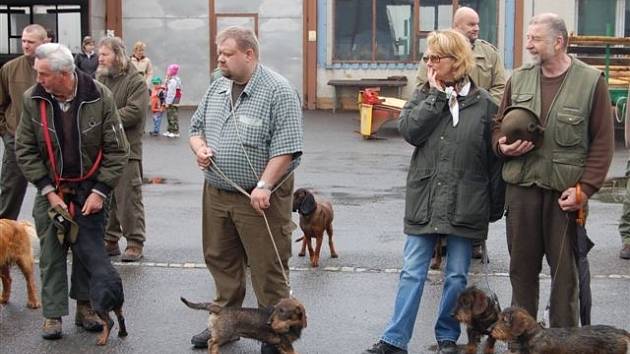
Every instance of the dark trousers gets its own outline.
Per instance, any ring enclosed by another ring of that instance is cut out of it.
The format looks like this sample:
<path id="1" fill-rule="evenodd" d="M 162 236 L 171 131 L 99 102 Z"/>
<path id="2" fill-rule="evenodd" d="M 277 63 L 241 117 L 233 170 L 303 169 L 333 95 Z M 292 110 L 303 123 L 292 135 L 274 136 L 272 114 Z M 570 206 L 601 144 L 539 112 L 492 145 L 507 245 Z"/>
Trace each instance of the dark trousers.
<path id="1" fill-rule="evenodd" d="M 550 299 L 550 327 L 573 327 L 578 325 L 578 280 L 574 250 L 576 239 L 575 213 L 564 213 L 557 204 L 561 193 L 536 187 L 522 187 L 508 184 L 506 192 L 507 212 L 507 239 L 510 256 L 510 278 L 512 286 L 512 305 L 523 307 L 535 318 L 537 317 L 539 298 L 539 274 L 542 268 L 542 259 L 545 255 L 552 277 Z"/>
<path id="2" fill-rule="evenodd" d="M 251 207 L 249 198 L 238 192 L 225 191 L 204 184 L 203 201 L 203 249 L 206 264 L 214 279 L 216 287 L 216 296 L 214 301 L 221 306 L 242 306 L 245 295 L 247 265 L 249 265 L 252 283 L 260 307 L 274 305 L 281 299 L 289 296 L 289 289 L 285 282 L 280 264 L 275 252 L 263 218 Z M 291 214 L 293 185 L 293 175 L 271 195 L 269 208 L 265 210 L 281 260 L 288 277 L 288 261 L 291 255 L 291 238 L 293 227 Z"/>
<path id="3" fill-rule="evenodd" d="M 72 249 L 73 256 L 70 295 L 71 298 L 82 301 L 90 301 L 90 296 L 89 286 L 90 274 L 87 267 L 79 259 L 90 256 L 96 256 L 98 252 L 105 253 L 103 240 L 104 226 L 104 211 L 86 216 L 81 215 L 80 210 L 91 188 L 91 183 L 86 183 L 81 189 L 81 194 L 71 198 L 76 202 L 77 213 L 74 218 L 79 227 L 78 237 L 75 244 L 71 246 L 67 241 L 62 244 L 58 241 L 56 228 L 48 216 L 49 203 L 46 197 L 37 194 L 33 211 L 33 215 L 40 240 L 40 252 L 41 292 L 43 316 L 47 318 L 61 317 L 68 314 L 68 299 L 67 258 L 68 248 Z M 85 249 L 84 244 L 93 244 L 100 245 L 102 251 L 98 249 Z M 98 242 L 90 241 L 95 238 Z"/>
<path id="4" fill-rule="evenodd" d="M 7 133 L 2 136 L 4 147 L 4 151 L 2 163 L 2 169 L 0 173 L 0 219 L 4 218 L 8 219 L 17 220 L 27 188 L 27 181 L 23 175 L 17 163 L 15 152 L 15 138 L 11 134 Z"/>

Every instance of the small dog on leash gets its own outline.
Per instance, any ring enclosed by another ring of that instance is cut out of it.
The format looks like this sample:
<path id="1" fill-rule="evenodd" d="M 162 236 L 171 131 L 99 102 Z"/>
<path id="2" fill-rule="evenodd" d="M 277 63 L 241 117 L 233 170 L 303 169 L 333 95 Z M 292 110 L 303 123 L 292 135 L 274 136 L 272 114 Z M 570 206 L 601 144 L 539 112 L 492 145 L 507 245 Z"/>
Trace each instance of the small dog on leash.
<path id="1" fill-rule="evenodd" d="M 27 286 L 27 306 L 32 309 L 40 308 L 41 304 L 38 298 L 33 271 L 34 265 L 34 261 L 31 247 L 32 243 L 38 240 L 37 233 L 33 224 L 27 221 L 17 221 L 6 219 L 0 219 L 0 277 L 2 280 L 3 289 L 0 298 L 0 304 L 6 304 L 9 300 L 11 292 L 11 287 L 12 279 L 10 275 L 10 265 L 17 264 L 24 276 Z"/>
<path id="2" fill-rule="evenodd" d="M 498 321 L 492 331 L 492 336 L 498 340 L 505 341 L 517 341 L 520 345 L 521 354 L 625 354 L 630 353 L 630 333 L 622 329 L 604 325 L 588 326 L 572 328 L 544 328 L 524 309 L 516 307 L 509 307 L 500 313 Z"/>
<path id="3" fill-rule="evenodd" d="M 297 211 L 300 215 L 300 226 L 303 232 L 304 236 L 296 240 L 296 242 L 303 241 L 301 250 L 298 254 L 301 258 L 304 254 L 307 247 L 311 264 L 312 267 L 318 267 L 322 243 L 323 243 L 324 231 L 328 234 L 330 252 L 332 258 L 337 258 L 338 256 L 333 243 L 333 230 L 332 223 L 334 216 L 331 202 L 325 199 L 315 195 L 306 189 L 300 188 L 294 192 L 293 199 L 293 211 Z M 314 251 L 312 247 L 311 239 L 315 239 L 317 244 Z"/>
<path id="4" fill-rule="evenodd" d="M 294 298 L 283 298 L 273 308 L 268 310 L 253 308 L 238 308 L 222 307 L 213 303 L 192 303 L 181 296 L 181 300 L 188 308 L 206 310 L 211 313 L 209 327 L 211 335 L 208 345 L 208 353 L 213 354 L 219 354 L 219 347 L 237 337 L 243 337 L 265 342 L 275 346 L 281 354 L 297 354 L 293 348 L 292 343 L 300 338 L 301 332 L 307 325 L 307 319 L 304 306 Z"/>
<path id="5" fill-rule="evenodd" d="M 488 295 L 486 292 L 474 286 L 470 286 L 459 295 L 454 312 L 454 316 L 457 321 L 466 325 L 468 337 L 468 343 L 466 347 L 466 354 L 472 354 L 476 353 L 482 335 L 488 335 L 484 350 L 484 354 L 490 354 L 494 353 L 494 347 L 496 340 L 490 333 L 492 327 L 497 321 L 501 310 L 495 294 Z"/>

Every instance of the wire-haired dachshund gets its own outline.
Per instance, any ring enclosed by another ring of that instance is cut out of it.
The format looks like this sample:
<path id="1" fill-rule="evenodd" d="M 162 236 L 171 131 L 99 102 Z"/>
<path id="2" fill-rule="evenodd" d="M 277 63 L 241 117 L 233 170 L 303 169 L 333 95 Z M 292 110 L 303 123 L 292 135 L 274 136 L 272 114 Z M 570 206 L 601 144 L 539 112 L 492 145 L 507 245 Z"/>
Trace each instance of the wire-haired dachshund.
<path id="1" fill-rule="evenodd" d="M 331 202 L 321 197 L 315 195 L 307 189 L 301 188 L 294 192 L 293 199 L 293 211 L 297 211 L 300 215 L 300 226 L 303 232 L 303 237 L 296 240 L 296 242 L 303 241 L 301 250 L 298 255 L 302 257 L 305 253 L 307 247 L 311 264 L 312 267 L 318 267 L 321 248 L 325 230 L 328 235 L 330 252 L 332 258 L 337 258 L 338 256 L 333 243 L 333 230 L 332 223 L 334 216 L 333 210 Z M 316 244 L 315 250 L 313 250 L 311 241 L 314 237 Z"/>
<path id="2" fill-rule="evenodd" d="M 509 307 L 499 314 L 499 318 L 492 331 L 492 336 L 498 340 L 505 341 L 515 341 L 519 343 L 521 354 L 625 354 L 630 353 L 630 335 L 627 331 L 610 326 L 600 325 L 571 328 L 544 328 L 524 309 L 516 307 Z"/>
<path id="3" fill-rule="evenodd" d="M 466 349 L 466 354 L 472 354 L 477 353 L 477 349 L 482 335 L 488 335 L 484 351 L 485 354 L 489 354 L 494 353 L 494 346 L 496 341 L 490 334 L 492 327 L 498 319 L 499 314 L 501 310 L 495 293 L 490 295 L 475 286 L 470 286 L 459 295 L 454 312 L 454 316 L 457 321 L 465 324 L 467 328 L 468 342 Z"/>
<path id="4" fill-rule="evenodd" d="M 27 289 L 27 307 L 34 309 L 39 308 L 41 304 L 38 298 L 33 270 L 34 262 L 31 245 L 32 241 L 38 240 L 37 234 L 34 226 L 29 221 L 17 221 L 6 219 L 0 219 L 0 277 L 2 280 L 2 292 L 0 295 L 0 304 L 4 304 L 8 302 L 10 297 L 12 280 L 10 274 L 10 267 L 13 263 L 17 264 L 23 274 L 26 281 Z"/>
<path id="5" fill-rule="evenodd" d="M 208 344 L 208 353 L 213 354 L 219 354 L 219 347 L 237 337 L 243 337 L 265 342 L 274 346 L 282 354 L 296 354 L 292 344 L 301 336 L 301 330 L 307 327 L 307 318 L 304 306 L 295 298 L 283 298 L 271 309 L 221 307 L 213 303 L 193 303 L 181 297 L 181 301 L 189 307 L 195 309 L 207 310 L 211 313 L 209 327 L 211 335 Z"/>

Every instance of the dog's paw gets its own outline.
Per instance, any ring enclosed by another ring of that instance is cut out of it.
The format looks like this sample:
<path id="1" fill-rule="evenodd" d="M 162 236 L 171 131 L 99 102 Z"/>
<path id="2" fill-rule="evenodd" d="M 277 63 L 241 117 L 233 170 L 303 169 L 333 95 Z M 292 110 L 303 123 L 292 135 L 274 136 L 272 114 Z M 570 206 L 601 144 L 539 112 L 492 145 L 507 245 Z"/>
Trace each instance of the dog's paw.
<path id="1" fill-rule="evenodd" d="M 0 296 L 0 304 L 7 304 L 9 299 L 9 296 Z"/>
<path id="2" fill-rule="evenodd" d="M 304 257 L 305 256 L 305 252 L 301 252 L 299 253 L 298 254 L 299 257 Z"/>
<path id="3" fill-rule="evenodd" d="M 37 309 L 41 307 L 41 303 L 38 301 L 32 301 L 34 302 L 29 301 L 27 304 L 27 307 L 31 309 Z"/>
<path id="4" fill-rule="evenodd" d="M 331 258 L 338 258 L 339 256 L 339 255 L 335 253 L 336 254 L 331 254 Z"/>

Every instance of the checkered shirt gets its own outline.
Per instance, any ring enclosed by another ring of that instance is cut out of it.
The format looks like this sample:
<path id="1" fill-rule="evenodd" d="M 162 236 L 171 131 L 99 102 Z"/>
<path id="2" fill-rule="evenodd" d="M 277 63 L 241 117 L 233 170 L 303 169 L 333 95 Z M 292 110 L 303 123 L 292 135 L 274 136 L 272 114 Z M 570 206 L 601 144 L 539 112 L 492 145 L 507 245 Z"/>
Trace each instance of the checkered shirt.
<path id="1" fill-rule="evenodd" d="M 290 172 L 298 166 L 303 147 L 303 126 L 301 105 L 298 95 L 285 78 L 259 64 L 240 96 L 234 104 L 234 116 L 231 109 L 231 91 L 233 81 L 222 77 L 211 84 L 191 119 L 190 136 L 202 136 L 214 154 L 214 163 L 232 180 L 241 187 L 248 191 L 254 188 L 270 159 L 280 155 L 290 154 L 294 157 L 289 167 Z M 205 179 L 210 185 L 220 189 L 234 191 L 235 189 L 210 169 L 205 172 Z M 255 171 L 251 169 L 243 150 L 247 153 Z"/>

